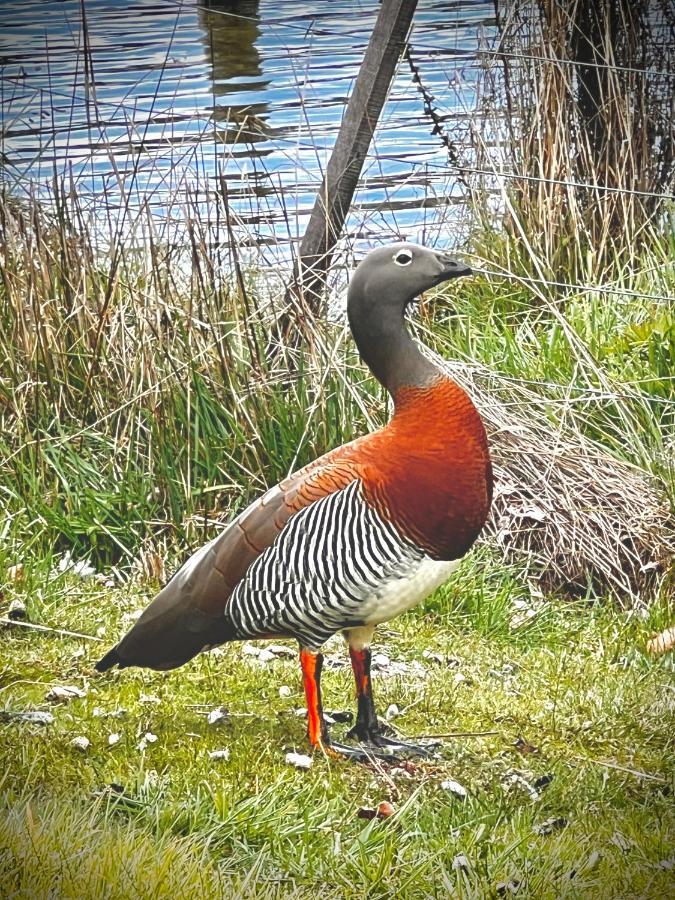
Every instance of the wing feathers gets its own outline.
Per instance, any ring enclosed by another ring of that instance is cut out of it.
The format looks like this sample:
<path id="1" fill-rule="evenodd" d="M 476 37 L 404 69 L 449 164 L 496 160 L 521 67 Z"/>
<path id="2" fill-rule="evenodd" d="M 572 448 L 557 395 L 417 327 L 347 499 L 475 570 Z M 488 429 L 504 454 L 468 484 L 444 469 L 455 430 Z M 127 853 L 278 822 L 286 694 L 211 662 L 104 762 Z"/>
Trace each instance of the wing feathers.
<path id="1" fill-rule="evenodd" d="M 294 514 L 352 482 L 358 475 L 355 466 L 339 462 L 341 455 L 350 451 L 350 444 L 316 461 L 269 490 L 242 513 L 216 538 L 193 555 L 148 606 L 131 630 L 101 662 L 108 667 L 117 663 L 121 666 L 140 665 L 163 669 L 181 665 L 206 646 L 238 637 L 225 628 L 224 612 L 231 596 L 253 562 L 276 540 Z"/>

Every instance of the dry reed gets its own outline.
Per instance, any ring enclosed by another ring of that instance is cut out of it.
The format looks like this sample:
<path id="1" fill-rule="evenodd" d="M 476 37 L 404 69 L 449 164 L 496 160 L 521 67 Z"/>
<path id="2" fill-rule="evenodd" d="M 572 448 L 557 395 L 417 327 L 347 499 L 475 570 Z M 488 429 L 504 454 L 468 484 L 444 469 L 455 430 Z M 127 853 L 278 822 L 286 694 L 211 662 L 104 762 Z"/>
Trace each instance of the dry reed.
<path id="1" fill-rule="evenodd" d="M 469 392 L 481 413 L 489 434 L 495 479 L 495 493 L 492 513 L 483 540 L 495 546 L 506 560 L 524 563 L 529 575 L 538 581 L 543 590 L 575 595 L 608 592 L 628 603 L 643 600 L 660 582 L 675 554 L 675 521 L 661 486 L 643 470 L 610 456 L 608 451 L 580 433 L 573 416 L 553 415 L 546 399 L 523 383 L 479 365 L 444 361 L 443 365 L 450 375 Z"/>

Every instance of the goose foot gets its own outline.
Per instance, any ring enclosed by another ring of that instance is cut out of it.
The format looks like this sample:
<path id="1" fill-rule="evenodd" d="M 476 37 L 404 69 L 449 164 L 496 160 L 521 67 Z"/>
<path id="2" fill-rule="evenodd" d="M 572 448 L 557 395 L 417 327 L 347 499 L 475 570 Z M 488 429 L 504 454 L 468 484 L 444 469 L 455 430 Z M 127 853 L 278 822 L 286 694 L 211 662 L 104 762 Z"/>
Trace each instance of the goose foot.
<path id="1" fill-rule="evenodd" d="M 387 736 L 380 730 L 371 730 L 366 734 L 362 734 L 354 728 L 349 731 L 346 737 L 358 740 L 360 745 L 366 752 L 384 759 L 406 756 L 429 757 L 440 744 L 439 742 L 432 742 L 421 744 Z"/>

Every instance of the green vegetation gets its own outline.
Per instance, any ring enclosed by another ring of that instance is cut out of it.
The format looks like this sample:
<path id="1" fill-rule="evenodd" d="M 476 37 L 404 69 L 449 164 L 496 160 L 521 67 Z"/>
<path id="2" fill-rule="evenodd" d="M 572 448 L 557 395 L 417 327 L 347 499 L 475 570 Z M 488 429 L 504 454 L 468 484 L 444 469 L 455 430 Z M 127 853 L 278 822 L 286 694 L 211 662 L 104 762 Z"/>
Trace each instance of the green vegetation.
<path id="1" fill-rule="evenodd" d="M 499 379 L 501 423 L 537 421 L 537 435 L 557 445 L 575 437 L 655 478 L 654 496 L 639 478 L 622 494 L 623 467 L 616 468 L 609 492 L 618 511 L 615 531 L 597 513 L 606 483 L 592 484 L 574 518 L 552 518 L 550 534 L 585 515 L 599 532 L 585 549 L 618 558 L 622 537 L 662 491 L 661 514 L 647 515 L 639 537 L 656 595 L 619 596 L 613 583 L 575 577 L 576 598 L 539 595 L 542 563 L 508 565 L 497 541 L 481 546 L 425 605 L 378 630 L 379 646 L 392 661 L 374 676 L 379 709 L 404 736 L 445 735 L 437 755 L 425 761 L 360 766 L 315 755 L 308 771 L 289 766 L 286 751 L 306 752 L 298 661 L 283 655 L 263 664 L 238 644 L 219 648 L 173 673 L 95 673 L 92 665 L 154 594 L 164 559 L 169 570 L 255 495 L 313 457 L 385 421 L 388 401 L 358 359 L 341 321 L 304 321 L 301 339 L 273 340 L 284 287 L 254 255 L 245 261 L 213 244 L 212 224 L 228 219 L 224 197 L 208 210 L 185 198 L 185 245 L 162 243 L 149 209 L 126 217 L 128 228 L 101 246 L 75 196 L 58 190 L 51 207 L 2 197 L 0 213 L 4 237 L 0 264 L 0 617 L 20 600 L 31 622 L 99 637 L 98 643 L 12 625 L 0 632 L 0 896 L 23 898 L 323 897 L 330 898 L 524 897 L 663 898 L 675 893 L 675 841 L 672 652 L 656 658 L 645 651 L 649 636 L 674 624 L 673 582 L 658 576 L 668 564 L 668 502 L 675 502 L 675 306 L 675 255 L 668 211 L 610 192 L 581 193 L 565 184 L 576 107 L 565 66 L 549 65 L 534 86 L 516 81 L 512 62 L 507 83 L 489 71 L 485 128 L 473 128 L 474 160 L 485 171 L 502 168 L 499 141 L 482 144 L 482 134 L 505 135 L 508 166 L 534 180 L 512 181 L 500 196 L 503 229 L 487 203 L 491 177 L 471 189 L 477 225 L 467 251 L 479 274 L 424 299 L 414 329 L 441 356 L 477 364 Z M 575 177 L 663 190 L 663 184 L 644 183 L 641 157 L 628 172 L 577 144 Z M 339 640 L 329 651 L 343 666 L 325 667 L 325 707 L 331 711 L 353 707 L 351 677 Z M 626 119 L 609 130 L 625 150 L 631 99 L 619 80 L 603 111 Z M 525 467 L 519 480 L 520 498 L 541 499 L 547 454 L 541 467 Z M 65 552 L 106 574 L 86 582 L 58 566 Z M 387 799 L 396 810 L 391 818 L 365 820 L 357 812 Z M 49 690 L 72 684 L 84 694 L 65 703 L 47 700 Z M 594 480 L 583 466 L 568 469 L 572 506 L 576 479 Z M 51 725 L 20 719 L 30 709 L 53 714 Z M 534 116 L 532 100 L 564 112 Z M 545 41 L 559 32 L 543 29 L 543 58 L 557 55 Z M 208 723 L 209 710 L 227 708 L 219 724 Z M 467 790 L 464 800 L 448 787 L 450 780 Z M 502 132 L 504 108 L 515 131 Z M 503 103 L 501 84 L 515 93 Z"/>
<path id="2" fill-rule="evenodd" d="M 381 392 L 359 361 L 342 325 L 314 321 L 301 347 L 269 353 L 268 340 L 278 306 L 263 299 L 271 290 L 254 270 L 233 285 L 228 260 L 210 254 L 198 217 L 191 222 L 192 259 L 186 264 L 182 249 L 150 246 L 146 262 L 115 241 L 107 256 L 94 254 L 95 239 L 77 226 L 77 209 L 47 214 L 38 206 L 4 201 L 2 212 L 6 235 L 0 289 L 0 352 L 4 360 L 0 382 L 0 492 L 8 513 L 0 556 L 7 565 L 69 551 L 98 565 L 127 564 L 150 542 L 171 550 L 198 545 L 210 531 L 213 518 L 234 512 L 252 496 L 309 459 L 385 420 L 387 407 Z M 481 361 L 505 376 L 524 381 L 573 428 L 603 443 L 615 454 L 661 475 L 673 497 L 672 446 L 674 401 L 672 371 L 675 346 L 674 306 L 640 298 L 639 294 L 672 295 L 675 278 L 671 242 L 663 237 L 616 287 L 639 295 L 587 291 L 562 296 L 556 289 L 480 276 L 451 287 L 423 318 L 422 337 L 445 357 Z M 512 257 L 513 246 L 493 235 L 491 248 L 477 247 L 478 268 L 524 270 Z"/>
<path id="3" fill-rule="evenodd" d="M 0 726 L 3 808 L 0 821 L 0 895 L 22 897 L 177 897 L 181 896 L 496 897 L 498 882 L 521 882 L 518 897 L 666 897 L 672 893 L 675 814 L 673 807 L 672 665 L 666 657 L 656 662 L 643 653 L 646 635 L 672 622 L 673 609 L 664 600 L 653 606 L 647 620 L 593 605 L 550 602 L 535 619 L 513 630 L 511 601 L 523 593 L 522 578 L 482 553 L 432 598 L 425 612 L 415 610 L 380 631 L 391 665 L 374 677 L 380 711 L 395 703 L 401 714 L 390 721 L 406 735 L 461 733 L 444 739 L 438 758 L 409 764 L 365 767 L 315 756 L 310 771 L 295 770 L 284 761 L 287 750 L 306 752 L 303 720 L 294 714 L 303 701 L 297 660 L 280 656 L 264 666 L 237 644 L 200 657 L 181 670 L 165 674 L 129 670 L 111 677 L 94 675 L 91 664 L 153 593 L 153 585 L 113 590 L 65 576 L 51 576 L 39 602 L 34 591 L 18 587 L 10 593 L 30 600 L 34 619 L 103 637 L 102 644 L 33 633 L 18 627 L 3 632 L 2 703 L 4 710 L 49 709 L 55 722 L 44 727 L 12 720 Z M 345 667 L 326 669 L 326 708 L 338 710 L 353 708 L 351 674 L 340 644 L 328 649 Z M 65 684 L 80 687 L 87 695 L 61 704 L 44 700 L 51 687 Z M 356 812 L 387 799 L 397 810 L 391 819 L 365 821 Z M 230 714 L 221 724 L 208 724 L 207 713 L 223 704 Z M 463 801 L 441 785 L 456 780 L 469 792 Z M 567 821 L 549 834 L 536 834 L 536 828 L 551 819 Z M 422 675 L 396 673 L 400 663 L 423 667 Z M 80 735 L 92 742 L 84 752 L 71 744 Z M 208 751 L 229 749 L 229 759 L 211 759 Z M 539 789 L 535 800 L 514 772 Z"/>
<path id="4" fill-rule="evenodd" d="M 393 662 L 423 665 L 426 675 L 378 673 L 375 686 L 381 712 L 395 703 L 403 714 L 391 722 L 406 735 L 466 733 L 444 739 L 438 758 L 403 766 L 360 767 L 315 756 L 311 771 L 294 770 L 285 761 L 286 750 L 305 751 L 303 720 L 293 713 L 303 704 L 297 661 L 281 657 L 263 667 L 234 644 L 170 674 L 128 671 L 101 678 L 91 665 L 153 594 L 156 586 L 133 575 L 132 561 L 144 554 L 149 572 L 156 552 L 172 565 L 252 496 L 310 458 L 386 419 L 387 400 L 359 362 L 341 324 L 313 323 L 308 341 L 271 352 L 267 344 L 276 309 L 262 300 L 266 285 L 252 268 L 234 285 L 225 262 L 211 255 L 194 219 L 190 266 L 169 248 L 152 246 L 146 263 L 118 244 L 103 258 L 63 206 L 53 214 L 9 201 L 3 208 L 6 238 L 0 290 L 0 490 L 6 511 L 0 555 L 3 616 L 14 599 L 25 601 L 31 621 L 99 636 L 101 644 L 34 632 L 17 625 L 3 629 L 0 674 L 2 801 L 0 820 L 0 896 L 73 897 L 283 896 L 356 897 L 492 896 L 519 883 L 518 897 L 664 897 L 673 888 L 672 656 L 654 660 L 643 652 L 648 635 L 673 623 L 673 598 L 667 582 L 646 617 L 620 612 L 606 596 L 602 605 L 558 599 L 533 605 L 527 573 L 506 566 L 493 549 L 476 550 L 455 578 L 424 606 L 381 630 L 379 641 Z M 657 476 L 672 499 L 674 308 L 627 294 L 571 293 L 477 276 L 421 304 L 418 334 L 444 356 L 477 361 L 529 387 L 551 411 L 552 428 L 562 422 Z M 617 286 L 628 291 L 672 295 L 675 279 L 671 244 L 663 237 Z M 474 244 L 479 267 L 525 272 L 510 241 L 493 237 Z M 57 572 L 63 552 L 130 580 L 112 587 Z M 343 667 L 325 674 L 326 708 L 351 707 L 351 674 Z M 44 699 L 53 684 L 76 684 L 87 696 L 56 705 Z M 387 798 L 397 810 L 391 819 L 363 821 L 356 812 Z M 56 720 L 46 727 L 19 721 L 13 712 L 49 708 Z M 230 713 L 221 725 L 208 725 L 206 713 L 222 703 Z M 464 802 L 440 785 L 454 779 L 469 791 Z M 520 603 L 538 612 L 518 628 L 513 623 Z M 562 826 L 545 835 L 534 830 L 550 819 Z M 84 752 L 71 744 L 80 735 L 92 742 Z M 216 749 L 228 749 L 228 760 L 208 757 Z M 535 801 L 525 785 L 541 784 Z"/>

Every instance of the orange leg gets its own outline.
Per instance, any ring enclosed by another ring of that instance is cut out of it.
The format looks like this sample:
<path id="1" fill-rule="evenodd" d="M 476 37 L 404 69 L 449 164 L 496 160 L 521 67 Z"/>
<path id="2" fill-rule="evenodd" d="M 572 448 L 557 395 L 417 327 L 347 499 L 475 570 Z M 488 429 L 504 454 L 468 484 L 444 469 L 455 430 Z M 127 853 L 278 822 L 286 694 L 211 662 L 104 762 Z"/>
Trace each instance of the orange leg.
<path id="1" fill-rule="evenodd" d="M 370 647 L 355 649 L 350 646 L 349 652 L 356 685 L 357 707 L 357 720 L 355 725 L 348 734 L 349 737 L 355 737 L 362 741 L 366 742 L 379 732 L 379 725 L 373 700 L 370 668 L 371 664 L 371 652 Z"/>
<path id="2" fill-rule="evenodd" d="M 300 652 L 300 657 L 307 708 L 308 720 L 308 737 L 312 746 L 324 749 L 330 743 L 327 728 L 323 716 L 321 696 L 320 679 L 324 655 L 302 648 Z"/>
<path id="3" fill-rule="evenodd" d="M 355 725 L 348 733 L 346 737 L 358 740 L 361 744 L 366 746 L 373 756 L 390 757 L 401 755 L 427 755 L 433 747 L 420 745 L 387 736 L 386 731 L 392 732 L 388 726 L 381 724 L 378 720 L 373 699 L 371 677 L 371 651 L 369 645 L 358 649 L 350 646 L 349 651 L 356 685 L 357 705 L 357 717 Z"/>

